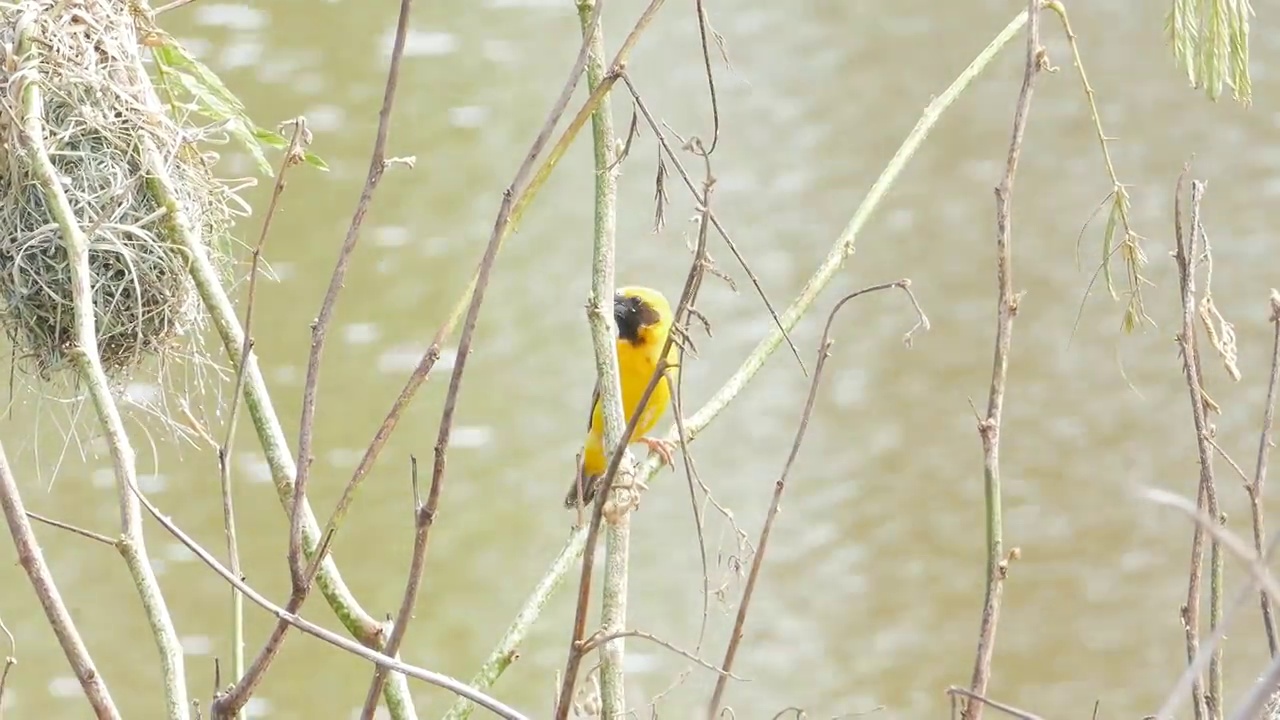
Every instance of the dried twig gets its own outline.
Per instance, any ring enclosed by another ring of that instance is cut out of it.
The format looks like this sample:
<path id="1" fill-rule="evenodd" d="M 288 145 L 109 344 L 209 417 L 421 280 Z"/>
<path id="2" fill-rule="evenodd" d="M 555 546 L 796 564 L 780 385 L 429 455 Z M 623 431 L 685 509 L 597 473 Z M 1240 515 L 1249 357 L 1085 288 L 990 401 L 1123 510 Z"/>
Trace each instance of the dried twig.
<path id="1" fill-rule="evenodd" d="M 113 547 L 117 546 L 118 540 L 106 536 L 74 525 L 43 516 L 31 511 L 25 511 L 27 516 L 32 519 L 55 528 L 61 529 L 91 540 Z"/>
<path id="2" fill-rule="evenodd" d="M 411 455 L 411 486 L 414 500 L 415 540 L 404 595 L 384 651 L 386 655 L 395 657 L 407 631 L 408 623 L 412 616 L 421 585 L 430 532 L 434 522 L 443 480 L 443 473 L 434 474 L 425 504 L 420 495 L 417 458 Z M 372 720 L 387 674 L 387 668 L 379 666 L 375 673 L 369 689 L 361 715 L 362 720 Z M 441 453 L 441 448 L 437 446 L 437 453 Z"/>
<path id="3" fill-rule="evenodd" d="M 1018 709 L 1006 704 L 998 702 L 960 687 L 952 686 L 947 691 L 948 695 L 953 696 L 953 702 L 956 696 L 963 697 L 971 703 L 976 702 L 989 706 L 1010 716 L 1024 720 L 1042 720 L 1039 716 Z"/>
<path id="4" fill-rule="evenodd" d="M 413 0 L 401 0 L 395 36 L 374 145 L 366 178 L 317 317 L 312 326 L 312 337 L 302 403 L 299 437 L 297 472 L 294 489 L 289 549 L 289 563 L 294 592 L 306 592 L 304 583 L 303 522 L 303 506 L 310 469 L 312 437 L 321 360 L 328 330 L 345 277 L 347 268 L 360 236 L 361 227 L 376 190 L 387 168 L 393 161 L 386 158 L 386 146 L 390 128 L 390 122 L 408 30 L 408 23 Z"/>
<path id="5" fill-rule="evenodd" d="M 304 118 L 298 117 L 293 122 L 293 131 L 279 168 L 257 241 L 252 251 L 243 325 L 244 337 L 233 388 L 224 437 L 217 449 L 217 459 L 229 568 L 238 577 L 242 576 L 240 564 L 232 487 L 231 462 L 233 447 L 249 356 L 255 345 L 252 333 L 256 294 L 262 256 L 272 223 L 278 211 L 280 198 L 286 186 L 285 179 L 289 169 L 304 160 L 302 148 L 311 138 Z M 244 648 L 243 596 L 233 586 L 232 591 L 232 676 L 239 680 L 245 673 Z M 243 718 L 243 707 L 236 714 Z"/>
<path id="6" fill-rule="evenodd" d="M 9 465 L 2 446 L 0 446 L 0 502 L 17 550 L 18 561 L 26 573 L 51 627 L 68 660 L 88 702 L 99 720 L 117 720 L 121 717 L 104 682 L 86 648 L 62 599 L 28 520 L 16 481 Z M 0 696 L 4 682 L 0 679 Z M 8 662 L 3 673 L 8 674 Z"/>
<path id="7" fill-rule="evenodd" d="M 420 388 L 426 381 L 440 356 L 443 343 L 469 306 L 479 284 L 479 276 L 488 264 L 482 259 L 470 284 L 462 294 L 445 323 L 441 325 L 378 429 L 344 489 L 326 525 L 326 533 L 336 532 L 351 504 L 358 488 L 370 471 L 399 422 L 402 415 Z M 513 179 L 506 189 L 484 257 L 490 257 L 490 247 L 499 248 L 520 215 L 522 209 L 540 188 L 559 156 L 554 150 L 535 174 L 534 167 L 566 109 L 586 65 L 587 45 L 585 39 L 578 56 L 561 91 Z M 571 125 L 560 141 L 567 146 L 582 125 Z M 597 6 L 594 22 L 598 20 L 601 1 Z M 588 107 L 594 107 L 589 98 Z"/>
<path id="8" fill-rule="evenodd" d="M 1252 482 L 1246 485 L 1250 500 L 1253 535 L 1255 548 L 1260 555 L 1265 535 L 1262 499 L 1270 450 L 1272 446 L 1272 432 L 1277 392 L 1277 388 L 1280 383 L 1280 292 L 1272 288 L 1269 300 L 1269 320 L 1274 327 L 1269 380 L 1263 415 L 1256 468 Z M 1270 653 L 1273 658 L 1280 655 L 1280 646 L 1274 614 L 1274 605 L 1265 593 L 1261 593 L 1260 602 L 1263 623 Z"/>
<path id="9" fill-rule="evenodd" d="M 296 473 L 292 487 L 288 560 L 291 580 L 291 594 L 287 606 L 291 614 L 298 611 L 309 594 L 311 583 L 324 558 L 323 548 L 328 542 L 322 538 L 308 561 L 306 542 L 306 526 L 313 521 L 306 498 L 320 364 L 327 332 L 350 258 L 359 239 L 361 226 L 377 186 L 390 162 L 385 154 L 390 121 L 408 29 L 408 22 L 413 0 L 400 0 L 397 26 L 369 170 L 347 233 L 341 248 L 318 316 L 312 328 L 312 339 L 303 394 Z M 247 701 L 276 656 L 291 623 L 281 618 L 249 668 L 232 689 L 216 699 L 213 707 L 214 717 L 229 717 L 238 713 Z M 393 714 L 402 717 L 413 714 L 407 699 L 397 692 Z M 245 367 L 251 339 L 246 328 L 241 368 Z"/>
<path id="10" fill-rule="evenodd" d="M 917 314 L 917 323 L 903 337 L 908 344 L 917 329 L 929 329 L 929 322 L 910 289 L 910 280 L 905 278 L 898 281 L 871 286 L 847 295 L 837 302 L 828 316 L 818 350 L 815 369 L 805 404 L 791 449 L 780 476 L 775 485 L 773 496 L 757 543 L 757 547 L 739 605 L 735 621 L 721 666 L 722 674 L 718 679 L 709 703 L 707 717 L 717 717 L 721 709 L 721 702 L 739 645 L 743 637 L 746 617 L 763 562 L 771 531 L 780 507 L 789 473 L 798 455 L 816 402 L 819 386 L 832 344 L 831 329 L 837 314 L 845 304 L 858 297 L 870 293 L 899 287 L 907 294 Z"/>
<path id="11" fill-rule="evenodd" d="M 991 672 L 991 664 L 1004 584 L 1010 559 L 1016 555 L 1005 556 L 1003 535 L 999 443 L 1008 372 L 1013 321 L 1018 311 L 1018 299 L 1013 290 L 1012 259 L 1011 196 L 1027 123 L 1034 83 L 1039 72 L 1047 67 L 1047 60 L 1040 42 L 1039 29 L 1040 0 L 1029 0 L 1027 11 L 1028 20 L 1024 75 L 1014 114 L 1012 133 L 1004 175 L 995 192 L 996 200 L 998 305 L 992 376 L 986 417 L 979 422 L 978 428 L 983 448 L 987 555 L 985 596 L 970 691 L 975 697 L 969 697 L 962 712 L 965 720 L 980 720 L 984 705 L 976 697 L 985 696 Z"/>
<path id="12" fill-rule="evenodd" d="M 1213 433 L 1208 419 L 1209 401 L 1204 392 L 1199 352 L 1195 334 L 1196 300 L 1195 273 L 1203 249 L 1200 206 L 1204 185 L 1198 181 L 1191 182 L 1190 227 L 1184 229 L 1182 219 L 1182 187 L 1189 170 L 1187 166 L 1178 178 L 1175 202 L 1176 257 L 1181 292 L 1182 326 L 1177 338 L 1182 356 L 1184 374 L 1189 392 L 1200 463 L 1197 504 L 1212 517 L 1220 517 L 1212 462 L 1213 452 L 1209 439 Z M 1199 622 L 1205 529 L 1197 524 L 1192 540 L 1187 599 L 1182 611 L 1189 665 L 1197 655 L 1200 641 Z M 1193 677 L 1192 691 L 1195 720 L 1221 716 L 1221 647 L 1210 663 L 1210 687 L 1206 695 L 1200 676 Z M 1220 613 L 1222 564 L 1221 551 L 1217 541 L 1213 541 L 1211 560 L 1211 621 L 1217 627 Z"/>

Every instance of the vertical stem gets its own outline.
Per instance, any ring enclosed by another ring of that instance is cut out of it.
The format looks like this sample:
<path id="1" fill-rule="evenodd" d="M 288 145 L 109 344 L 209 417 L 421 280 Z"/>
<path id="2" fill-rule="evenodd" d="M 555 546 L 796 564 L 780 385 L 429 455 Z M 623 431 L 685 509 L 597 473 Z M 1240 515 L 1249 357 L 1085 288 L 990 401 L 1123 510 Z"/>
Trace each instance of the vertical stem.
<path id="1" fill-rule="evenodd" d="M 614 253 L 616 229 L 616 156 L 610 97 L 605 94 L 592 116 L 595 180 L 595 223 L 591 303 L 589 316 L 600 376 L 602 413 L 604 424 L 604 444 L 607 454 L 619 445 L 625 423 L 619 381 L 617 354 L 611 309 L 614 289 Z M 625 630 L 629 542 L 629 512 L 610 513 L 606 531 L 606 559 L 602 606 L 602 632 L 611 635 Z M 624 641 L 619 637 L 602 646 L 601 682 L 603 717 L 609 719 L 623 716 L 626 709 L 623 669 Z M 577 0 L 577 8 L 583 33 L 587 36 L 588 50 L 586 70 L 588 89 L 594 92 L 605 79 L 603 36 L 600 22 L 591 22 L 598 0 Z"/>
<path id="2" fill-rule="evenodd" d="M 1007 384 L 1013 322 L 1018 310 L 1018 299 L 1013 292 L 1012 271 L 1012 231 L 1011 198 L 1027 123 L 1034 81 L 1044 61 L 1039 35 L 1040 0 L 1028 0 L 1027 14 L 1028 20 L 1024 75 L 1014 115 L 1012 134 L 1003 178 L 995 190 L 996 205 L 998 306 L 996 335 L 987 415 L 978 423 L 984 454 L 984 479 L 987 541 L 986 590 L 969 696 L 961 716 L 967 720 L 979 720 L 985 706 L 978 698 L 985 696 L 989 680 L 1004 583 L 1008 569 L 1003 542 L 1001 485 L 999 459 L 1001 424 Z"/>
<path id="3" fill-rule="evenodd" d="M 137 491 L 135 454 L 125 429 L 99 354 L 88 241 L 45 146 L 41 80 L 32 61 L 36 52 L 30 35 L 20 30 L 18 38 L 19 73 L 25 77 L 19 88 L 21 100 L 22 143 L 51 213 L 58 224 L 71 273 L 71 288 L 75 327 L 75 346 L 68 353 L 87 389 L 108 442 L 117 488 L 121 537 L 116 546 L 125 562 L 141 600 L 151 634 L 159 652 L 163 674 L 167 718 L 185 720 L 189 715 L 183 652 L 176 631 L 146 550 Z M 34 16 L 26 15 L 17 26 L 29 30 L 36 25 Z"/>

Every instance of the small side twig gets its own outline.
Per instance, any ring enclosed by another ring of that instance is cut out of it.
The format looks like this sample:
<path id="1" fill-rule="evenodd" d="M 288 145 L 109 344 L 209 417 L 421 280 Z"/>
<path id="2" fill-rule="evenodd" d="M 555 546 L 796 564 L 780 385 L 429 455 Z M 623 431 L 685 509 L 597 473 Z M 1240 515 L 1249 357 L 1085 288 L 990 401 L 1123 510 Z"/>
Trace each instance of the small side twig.
<path id="1" fill-rule="evenodd" d="M 1267 471 L 1270 450 L 1273 444 L 1272 433 L 1278 385 L 1280 385 L 1280 292 L 1272 288 L 1269 299 L 1269 320 L 1274 327 L 1269 380 L 1263 415 L 1256 468 L 1252 481 L 1246 485 L 1250 501 L 1253 534 L 1255 549 L 1261 555 L 1265 533 L 1262 497 Z M 1278 637 L 1273 603 L 1264 592 L 1260 594 L 1261 613 L 1270 653 L 1273 658 L 1280 655 L 1280 641 Z"/>
<path id="2" fill-rule="evenodd" d="M 32 519 L 55 528 L 61 529 L 91 540 L 113 547 L 117 546 L 118 540 L 106 536 L 74 525 L 43 516 L 31 511 L 25 511 L 27 516 Z"/>
<path id="3" fill-rule="evenodd" d="M 770 535 L 779 510 L 789 474 L 798 455 L 816 403 L 818 390 L 833 341 L 831 337 L 832 326 L 837 314 L 848 302 L 862 295 L 899 287 L 907 294 L 917 314 L 917 323 L 903 336 L 908 345 L 915 331 L 929 328 L 929 322 L 910 288 L 910 280 L 905 278 L 894 282 L 875 285 L 847 295 L 837 302 L 828 316 L 818 350 L 816 364 L 806 401 L 790 452 L 775 486 L 772 498 L 757 544 L 755 552 L 721 667 L 722 674 L 717 680 L 707 710 L 707 717 L 714 718 L 720 713 L 721 703 L 735 658 L 743 636 L 746 618 L 766 552 Z"/>
<path id="4" fill-rule="evenodd" d="M 413 614 L 422 581 L 430 531 L 434 521 L 443 479 L 443 473 L 434 474 L 426 502 L 421 499 L 417 457 L 411 456 L 411 484 L 414 501 L 415 539 L 405 590 L 402 601 L 383 652 L 389 656 L 395 656 L 407 632 L 408 624 Z M 361 715 L 361 720 L 372 720 L 389 670 L 383 666 L 378 666 L 369 688 Z"/>
<path id="5" fill-rule="evenodd" d="M 1004 548 L 1001 481 L 999 460 L 1000 436 L 1010 357 L 1013 322 L 1018 310 L 1019 297 L 1014 295 L 1012 275 L 1012 226 L 1011 199 L 1036 77 L 1048 65 L 1044 50 L 1040 43 L 1040 0 L 1029 0 L 1026 12 L 1028 19 L 1024 74 L 1014 114 L 1012 134 L 1003 178 L 995 190 L 996 204 L 998 305 L 996 338 L 994 342 L 993 365 L 986 416 L 979 422 L 978 429 L 983 449 L 987 557 L 985 594 L 970 690 L 974 697 L 968 697 L 961 714 L 965 720 L 980 720 L 984 704 L 975 698 L 985 696 L 991 673 L 991 665 L 1004 585 L 1010 561 L 1017 551 L 1006 557 Z"/>
<path id="6" fill-rule="evenodd" d="M 1032 714 L 1009 705 L 996 701 L 963 688 L 952 686 L 947 690 L 947 694 L 953 697 L 953 703 L 957 696 L 964 698 L 971 702 L 977 702 L 1000 711 L 1009 716 L 1023 720 L 1043 720 L 1040 716 Z"/>
<path id="7" fill-rule="evenodd" d="M 88 702 L 98 720 L 119 720 L 121 716 L 77 629 L 73 620 L 62 599 L 27 517 L 18 486 L 9 465 L 2 445 L 0 445 L 0 507 L 3 511 L 17 551 L 18 561 L 26 573 L 51 627 L 66 656 Z M 6 660 L 4 676 L 0 676 L 0 696 L 10 663 Z M 5 634 L 9 635 L 11 648 L 14 642 L 6 627 Z"/>

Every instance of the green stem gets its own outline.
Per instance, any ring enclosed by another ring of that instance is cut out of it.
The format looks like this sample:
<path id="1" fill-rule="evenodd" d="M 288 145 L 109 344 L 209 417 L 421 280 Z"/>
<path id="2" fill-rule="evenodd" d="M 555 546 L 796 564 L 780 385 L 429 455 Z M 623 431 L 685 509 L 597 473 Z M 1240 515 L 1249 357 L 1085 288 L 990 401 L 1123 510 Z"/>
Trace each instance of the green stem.
<path id="1" fill-rule="evenodd" d="M 701 409 L 684 423 L 690 442 L 742 391 L 784 340 L 783 332 L 790 332 L 853 252 L 857 235 L 870 218 L 903 170 L 945 112 L 1018 32 L 1028 20 L 1024 9 L 984 48 L 947 89 L 930 102 L 917 123 L 867 193 L 827 255 L 791 306 L 780 316 L 781 327 L 772 328 L 735 372 Z M 565 547 L 539 582 L 500 642 L 471 682 L 481 691 L 491 687 L 509 664 L 511 657 L 538 617 L 549 596 L 573 567 L 584 546 L 586 531 L 585 527 L 575 529 Z M 659 471 L 658 459 L 650 457 L 637 472 L 638 479 L 647 482 Z M 469 716 L 471 708 L 459 701 L 446 717 L 450 720 L 463 720 Z M 667 440 L 677 440 L 676 431 L 674 427 L 667 433 Z"/>
<path id="2" fill-rule="evenodd" d="M 116 544 L 135 584 L 162 663 L 167 718 L 185 720 L 189 715 L 183 651 L 146 549 L 137 492 L 135 456 L 99 355 L 89 256 L 89 238 L 85 235 L 46 148 L 43 121 L 43 102 L 37 52 L 29 32 L 39 24 L 33 9 L 19 21 L 18 54 L 22 66 L 17 74 L 23 77 L 21 92 L 24 149 L 38 178 L 46 202 L 59 227 L 71 270 L 76 347 L 68 353 L 88 390 L 110 448 L 119 504 L 121 537 Z"/>
<path id="3" fill-rule="evenodd" d="M 615 141 L 610 98 L 607 92 L 601 98 L 592 116 L 595 181 L 595 212 L 591 299 L 589 317 L 601 391 L 600 398 L 604 423 L 604 447 L 607 457 L 621 441 L 626 424 L 620 389 L 616 341 L 617 332 L 612 319 L 615 266 L 617 183 Z M 602 631 L 609 636 L 625 631 L 626 620 L 629 550 L 629 510 L 609 514 L 606 530 L 606 561 L 601 615 Z M 601 686 L 603 717 L 607 720 L 622 717 L 626 711 L 624 672 L 624 640 L 618 637 L 601 647 Z M 604 81 L 606 72 L 601 22 L 591 23 L 597 0 L 576 0 L 582 31 L 588 40 L 586 72 L 588 89 L 594 94 Z M 624 468 L 634 467 L 633 463 L 625 463 Z"/>

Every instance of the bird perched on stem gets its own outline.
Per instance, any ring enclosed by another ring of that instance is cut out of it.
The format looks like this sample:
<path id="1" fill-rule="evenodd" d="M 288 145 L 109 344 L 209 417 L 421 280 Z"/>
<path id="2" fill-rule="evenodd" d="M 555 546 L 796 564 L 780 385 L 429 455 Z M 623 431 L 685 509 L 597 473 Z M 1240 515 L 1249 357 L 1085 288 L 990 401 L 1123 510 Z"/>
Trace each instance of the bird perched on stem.
<path id="1" fill-rule="evenodd" d="M 631 286 L 617 289 L 614 300 L 614 317 L 618 333 L 617 344 L 624 424 L 634 414 L 660 361 L 673 321 L 672 311 L 666 298 L 658 291 L 646 287 Z M 570 509 L 593 502 L 600 478 L 606 473 L 609 458 L 603 447 L 603 421 L 599 381 L 592 395 L 592 409 L 578 473 L 565 499 L 565 507 Z M 632 437 L 623 441 L 642 443 L 660 456 L 665 464 L 672 464 L 672 443 L 646 436 L 664 413 L 670 401 L 671 383 L 676 381 L 678 349 L 673 341 L 666 355 L 667 370 L 657 384 L 636 424 Z"/>

